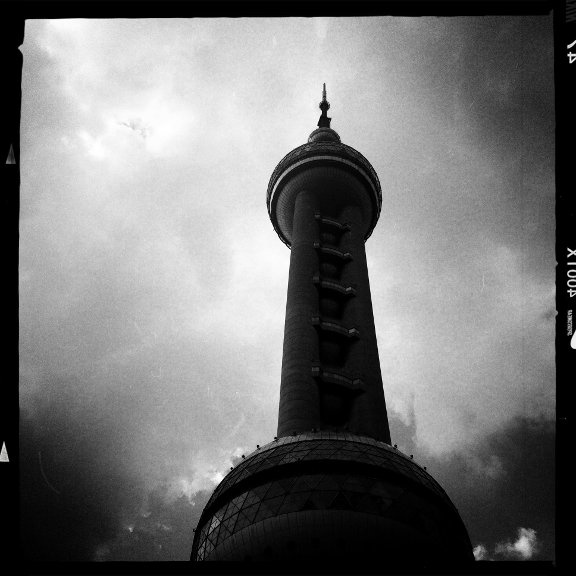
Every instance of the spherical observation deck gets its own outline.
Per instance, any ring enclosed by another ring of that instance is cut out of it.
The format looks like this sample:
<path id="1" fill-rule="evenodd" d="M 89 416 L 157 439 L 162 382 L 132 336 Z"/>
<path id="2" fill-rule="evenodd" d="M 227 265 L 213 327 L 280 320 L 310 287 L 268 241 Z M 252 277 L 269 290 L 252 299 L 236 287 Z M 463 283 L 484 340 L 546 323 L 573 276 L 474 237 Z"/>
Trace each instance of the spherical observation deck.
<path id="1" fill-rule="evenodd" d="M 214 492 L 203 512 L 196 531 L 192 551 L 192 560 L 205 561 L 219 560 L 324 561 L 353 562 L 360 563 L 377 561 L 383 566 L 404 564 L 423 567 L 473 561 L 472 548 L 465 528 L 453 504 L 438 483 L 418 464 L 388 444 L 366 437 L 334 432 L 312 432 L 278 439 L 254 451 L 227 475 Z"/>
<path id="2" fill-rule="evenodd" d="M 325 215 L 337 218 L 342 209 L 351 205 L 359 205 L 362 209 L 364 227 L 363 234 L 365 240 L 370 236 L 379 218 L 382 201 L 381 187 L 377 174 L 366 158 L 353 148 L 342 143 L 338 134 L 329 127 L 320 127 L 312 132 L 307 142 L 293 150 L 282 159 L 273 172 L 267 189 L 267 204 L 269 216 L 276 231 L 284 243 L 291 246 L 295 197 L 303 190 L 311 191 L 317 197 L 319 210 Z"/>

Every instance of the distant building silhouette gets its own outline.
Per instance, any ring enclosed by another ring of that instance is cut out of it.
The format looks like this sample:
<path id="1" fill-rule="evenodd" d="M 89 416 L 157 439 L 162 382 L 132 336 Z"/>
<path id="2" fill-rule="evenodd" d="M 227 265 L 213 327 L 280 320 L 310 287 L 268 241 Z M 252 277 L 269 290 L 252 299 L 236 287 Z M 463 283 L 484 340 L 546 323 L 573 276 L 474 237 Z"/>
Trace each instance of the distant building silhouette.
<path id="1" fill-rule="evenodd" d="M 384 572 L 387 566 L 412 563 L 423 567 L 443 564 L 474 561 L 469 537 L 457 511 L 443 489 L 422 467 L 391 445 L 377 346 L 365 251 L 365 243 L 379 219 L 382 201 L 381 187 L 375 170 L 359 152 L 341 142 L 339 135 L 331 128 L 324 85 L 320 121 L 306 143 L 287 154 L 276 167 L 268 184 L 267 203 L 270 219 L 281 240 L 291 249 L 277 438 L 246 456 L 220 483 L 204 509 L 194 536 L 191 559 L 195 561 L 234 560 L 377 562 Z"/>

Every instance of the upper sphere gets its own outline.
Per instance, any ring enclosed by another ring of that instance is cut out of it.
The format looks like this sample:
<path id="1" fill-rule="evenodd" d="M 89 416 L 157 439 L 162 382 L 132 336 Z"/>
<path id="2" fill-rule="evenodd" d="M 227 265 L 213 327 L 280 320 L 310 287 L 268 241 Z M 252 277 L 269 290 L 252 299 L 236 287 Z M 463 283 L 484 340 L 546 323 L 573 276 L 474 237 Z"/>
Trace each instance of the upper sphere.
<path id="1" fill-rule="evenodd" d="M 342 143 L 338 134 L 329 127 L 320 127 L 311 133 L 307 143 L 295 148 L 280 161 L 271 175 L 267 192 L 267 204 L 269 216 L 276 231 L 284 243 L 291 247 L 294 204 L 296 196 L 304 189 L 314 192 L 319 201 L 320 210 L 329 216 L 338 217 L 337 212 L 346 205 L 353 204 L 361 206 L 364 222 L 363 236 L 366 241 L 370 236 L 379 218 L 382 200 L 381 186 L 377 174 L 368 160 L 354 148 Z"/>
<path id="2" fill-rule="evenodd" d="M 294 210 L 296 197 L 304 190 L 313 196 L 316 210 L 328 217 L 339 218 L 349 206 L 359 207 L 361 215 L 358 233 L 363 235 L 364 241 L 370 236 L 379 218 L 382 199 L 380 184 L 376 173 L 366 158 L 356 150 L 342 143 L 339 135 L 330 126 L 331 119 L 326 115 L 330 106 L 326 97 L 326 84 L 323 84 L 322 102 L 318 105 L 322 112 L 318 122 L 318 128 L 311 133 L 307 143 L 293 150 L 282 159 L 273 172 L 267 189 L 267 207 L 273 225 L 281 240 L 291 247 Z"/>

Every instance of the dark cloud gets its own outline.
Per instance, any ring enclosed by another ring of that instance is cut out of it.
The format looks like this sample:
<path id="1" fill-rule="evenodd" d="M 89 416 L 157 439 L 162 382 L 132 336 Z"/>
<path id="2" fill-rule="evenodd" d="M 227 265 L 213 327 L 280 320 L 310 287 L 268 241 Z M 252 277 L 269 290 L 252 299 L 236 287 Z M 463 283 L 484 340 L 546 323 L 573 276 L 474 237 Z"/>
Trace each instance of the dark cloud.
<path id="1" fill-rule="evenodd" d="M 47 379 L 45 383 L 47 393 L 32 408 L 22 411 L 20 422 L 21 553 L 30 561 L 155 560 L 188 560 L 190 552 L 194 528 L 210 492 L 199 491 L 190 498 L 165 482 L 147 481 L 141 464 L 135 461 L 136 430 L 128 415 L 127 396 L 89 398 L 78 380 Z"/>
<path id="2" fill-rule="evenodd" d="M 555 432 L 553 424 L 517 419 L 501 432 L 492 434 L 483 445 L 467 454 L 459 455 L 446 460 L 430 460 L 428 468 L 454 501 L 468 529 L 473 546 L 483 545 L 491 554 L 501 544 L 499 556 L 514 556 L 513 547 L 506 545 L 517 541 L 519 527 L 535 531 L 538 537 L 538 546 L 530 560 L 552 560 L 555 556 L 555 522 L 552 512 L 555 508 Z"/>
<path id="3" fill-rule="evenodd" d="M 188 560 L 193 530 L 211 491 L 199 491 L 191 500 L 184 494 L 173 493 L 168 485 L 160 483 L 148 491 L 131 457 L 131 425 L 119 412 L 118 401 L 102 403 L 101 409 L 88 408 L 78 381 L 47 381 L 50 392 L 32 414 L 24 411 L 21 417 L 21 531 L 23 552 L 31 561 L 56 560 Z M 520 526 L 536 532 L 538 539 L 529 559 L 544 560 L 554 557 L 554 520 L 549 516 L 554 507 L 554 429 L 549 425 L 520 420 L 501 433 L 492 435 L 476 452 L 443 460 L 422 461 L 451 496 L 466 523 L 474 546 L 482 546 L 496 559 L 520 557 L 523 553 L 513 546 Z M 413 439 L 414 428 L 392 419 L 396 432 L 394 440 L 404 452 L 418 454 Z M 491 475 L 490 464 L 493 458 L 504 464 Z"/>
<path id="4" fill-rule="evenodd" d="M 210 496 L 210 492 L 200 492 L 195 495 L 193 503 L 185 494 L 175 498 L 169 496 L 169 488 L 165 485 L 160 485 L 148 495 L 146 511 L 125 524 L 118 532 L 115 539 L 100 547 L 96 559 L 106 561 L 189 561 L 193 535 L 192 529 L 196 526 L 203 508 Z"/>
<path id="5" fill-rule="evenodd" d="M 466 38 L 458 56 L 459 82 L 449 84 L 455 95 L 440 91 L 445 102 L 453 102 L 452 109 L 445 105 L 446 121 L 458 133 L 465 127 L 474 128 L 466 130 L 466 139 L 469 146 L 474 146 L 479 159 L 484 157 L 481 192 L 475 192 L 476 215 L 485 214 L 479 218 L 469 218 L 467 224 L 478 237 L 478 245 L 482 244 L 482 236 L 487 236 L 522 252 L 525 265 L 542 278 L 551 276 L 548 256 L 553 249 L 554 235 L 554 188 L 550 184 L 554 178 L 554 103 L 552 87 L 554 83 L 553 44 L 550 40 L 552 20 L 538 17 L 520 17 L 505 19 L 490 17 L 470 20 L 463 19 L 458 22 L 459 38 Z"/>
<path id="6" fill-rule="evenodd" d="M 513 420 L 502 432 L 491 434 L 484 442 L 465 453 L 443 458 L 436 458 L 422 454 L 415 440 L 416 430 L 413 414 L 408 424 L 391 415 L 390 422 L 393 442 L 406 454 L 413 454 L 419 464 L 425 466 L 446 491 L 458 509 L 467 527 L 478 560 L 553 560 L 555 556 L 556 527 L 554 518 L 556 485 L 555 468 L 555 430 L 552 423 L 520 419 Z"/>
<path id="7" fill-rule="evenodd" d="M 21 537 L 24 556 L 31 561 L 62 560 L 78 561 L 91 560 L 97 545 L 115 535 L 126 515 L 139 509 L 143 495 L 143 483 L 134 472 L 135 468 L 130 449 L 130 430 L 123 419 L 119 419 L 114 405 L 103 401 L 98 410 L 94 410 L 94 402 L 85 403 L 87 393 L 77 380 L 45 380 L 46 391 L 41 402 L 35 405 L 33 411 L 22 410 L 20 422 L 20 445 Z"/>

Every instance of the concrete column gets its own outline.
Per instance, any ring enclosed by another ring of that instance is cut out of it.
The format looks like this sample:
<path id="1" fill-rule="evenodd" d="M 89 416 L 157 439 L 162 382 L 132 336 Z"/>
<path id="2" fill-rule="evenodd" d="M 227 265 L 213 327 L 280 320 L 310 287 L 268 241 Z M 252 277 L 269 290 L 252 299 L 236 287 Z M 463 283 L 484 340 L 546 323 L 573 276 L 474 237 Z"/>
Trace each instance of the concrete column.
<path id="1" fill-rule="evenodd" d="M 278 427 L 278 437 L 290 435 L 294 432 L 308 431 L 318 426 L 319 418 L 317 384 L 312 374 L 312 364 L 318 361 L 318 338 L 316 330 L 311 321 L 312 317 L 318 315 L 318 293 L 313 281 L 314 274 L 318 272 L 318 255 L 313 243 L 319 240 L 318 226 L 314 217 L 316 205 L 314 196 L 305 190 L 298 194 L 295 203 L 284 337 Z"/>
<path id="2" fill-rule="evenodd" d="M 352 413 L 350 417 L 349 430 L 354 433 L 368 436 L 390 443 L 390 435 L 380 367 L 365 249 L 363 216 L 360 207 L 350 206 L 343 210 L 342 219 L 350 224 L 350 231 L 343 240 L 347 243 L 346 249 L 352 254 L 352 261 L 345 267 L 344 278 L 347 282 L 356 283 L 356 297 L 351 299 L 346 309 L 345 318 L 346 325 L 359 329 L 360 337 L 351 348 L 345 370 L 355 374 L 360 374 L 365 386 L 364 391 L 357 396 L 353 404 Z"/>

